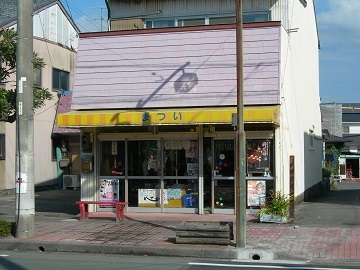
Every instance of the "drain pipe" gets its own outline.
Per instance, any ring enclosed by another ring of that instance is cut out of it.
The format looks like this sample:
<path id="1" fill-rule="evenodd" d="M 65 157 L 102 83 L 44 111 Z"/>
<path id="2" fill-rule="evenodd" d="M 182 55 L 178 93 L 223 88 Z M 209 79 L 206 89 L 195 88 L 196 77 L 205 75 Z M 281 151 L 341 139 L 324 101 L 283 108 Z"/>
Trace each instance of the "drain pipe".
<path id="1" fill-rule="evenodd" d="M 58 188 L 61 189 L 62 189 L 63 183 L 62 179 L 63 177 L 63 173 L 60 167 L 60 160 L 62 159 L 62 155 L 60 147 L 56 147 L 56 156 L 57 160 L 56 164 L 57 168 L 57 176 Z"/>

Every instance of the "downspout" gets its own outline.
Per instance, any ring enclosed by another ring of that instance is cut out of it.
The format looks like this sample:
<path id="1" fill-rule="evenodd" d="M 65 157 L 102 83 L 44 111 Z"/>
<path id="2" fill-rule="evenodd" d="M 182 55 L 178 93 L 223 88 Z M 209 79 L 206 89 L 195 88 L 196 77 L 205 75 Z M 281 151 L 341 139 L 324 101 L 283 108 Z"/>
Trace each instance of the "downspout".
<path id="1" fill-rule="evenodd" d="M 56 147 L 56 155 L 57 163 L 56 161 L 57 171 L 57 178 L 58 186 L 61 190 L 63 186 L 63 182 L 62 180 L 63 176 L 63 172 L 61 168 L 60 167 L 60 160 L 62 159 L 62 155 L 60 147 Z"/>

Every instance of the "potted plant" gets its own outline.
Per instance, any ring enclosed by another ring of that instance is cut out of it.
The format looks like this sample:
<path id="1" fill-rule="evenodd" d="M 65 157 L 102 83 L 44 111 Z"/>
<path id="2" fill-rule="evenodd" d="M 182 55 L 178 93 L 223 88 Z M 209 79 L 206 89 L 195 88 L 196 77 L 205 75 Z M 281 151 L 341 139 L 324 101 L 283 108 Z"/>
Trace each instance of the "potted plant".
<path id="1" fill-rule="evenodd" d="M 280 191 L 275 192 L 274 190 L 270 190 L 270 196 L 267 198 L 266 205 L 260 208 L 259 214 L 260 222 L 286 223 L 288 221 L 289 209 L 291 204 L 291 200 L 292 196 L 285 195 Z"/>

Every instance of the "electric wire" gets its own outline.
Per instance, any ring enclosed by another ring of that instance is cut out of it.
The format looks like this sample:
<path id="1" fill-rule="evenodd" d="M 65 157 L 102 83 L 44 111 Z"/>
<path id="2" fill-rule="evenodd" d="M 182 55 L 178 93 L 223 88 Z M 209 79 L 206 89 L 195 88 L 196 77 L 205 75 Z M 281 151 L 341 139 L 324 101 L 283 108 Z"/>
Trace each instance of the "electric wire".
<path id="1" fill-rule="evenodd" d="M 88 22 L 92 25 L 99 29 L 101 29 L 101 26 L 98 22 L 94 23 L 93 19 L 92 19 L 86 14 L 80 10 L 74 7 L 73 5 L 69 4 L 68 3 L 68 8 L 70 13 L 70 9 L 77 14 L 82 18 Z M 92 32 L 91 31 L 82 25 L 77 21 L 76 24 L 80 26 L 85 30 L 88 32 Z M 66 0 L 61 0 L 64 1 L 68 1 Z M 74 19 L 73 21 L 75 22 Z"/>
<path id="2" fill-rule="evenodd" d="M 49 40 L 50 38 L 45 35 L 44 25 L 41 18 L 40 14 L 38 14 L 40 22 L 41 28 L 42 28 L 43 36 L 45 40 Z M 51 56 L 48 45 L 48 42 L 47 41 L 45 42 L 47 50 L 51 65 L 53 68 L 53 64 Z"/>
<path id="3" fill-rule="evenodd" d="M 50 109 L 56 106 L 57 104 L 57 102 L 55 102 L 55 103 L 43 111 L 33 115 L 36 116 L 40 115 L 44 113 Z"/>
<path id="4" fill-rule="evenodd" d="M 68 8 L 69 15 L 73 23 L 75 23 L 75 21 L 72 15 L 71 11 L 68 1 L 69 0 L 65 0 Z M 76 30 L 75 32 L 71 34 L 69 38 L 64 42 L 65 44 L 63 45 L 66 45 L 69 40 L 71 40 L 73 35 L 76 34 L 76 35 L 78 34 Z M 72 47 L 71 44 L 70 47 Z"/>
<path id="5" fill-rule="evenodd" d="M 70 6 L 69 8 L 69 4 L 67 0 L 65 0 L 67 5 L 70 17 L 72 21 L 74 21 L 71 11 Z"/>

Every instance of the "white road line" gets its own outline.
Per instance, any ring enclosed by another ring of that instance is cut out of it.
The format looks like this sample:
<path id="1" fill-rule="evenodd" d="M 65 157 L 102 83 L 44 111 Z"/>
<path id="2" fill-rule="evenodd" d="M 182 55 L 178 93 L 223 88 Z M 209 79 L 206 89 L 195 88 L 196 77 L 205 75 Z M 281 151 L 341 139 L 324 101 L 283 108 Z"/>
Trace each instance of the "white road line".
<path id="1" fill-rule="evenodd" d="M 239 264 L 227 264 L 209 263 L 194 263 L 190 262 L 189 264 L 191 265 L 206 266 L 210 266 L 227 267 L 240 267 L 257 268 L 266 268 L 283 269 L 288 269 L 288 267 L 282 266 L 271 266 L 261 265 L 255 264 L 257 265 Z"/>
<path id="2" fill-rule="evenodd" d="M 299 270 L 340 270 L 338 269 L 345 270 L 354 270 L 354 268 L 348 268 L 350 269 L 342 268 L 329 268 L 323 267 L 325 268 L 317 267 L 309 267 L 303 266 L 305 267 L 287 265 L 287 266 L 267 265 L 261 265 L 257 264 L 253 265 L 247 264 L 230 264 L 210 263 L 202 263 L 191 262 L 187 263 L 190 265 L 205 266 L 225 267 L 238 267 L 255 268 L 259 268 L 278 269 L 289 269 L 293 268 Z"/>
<path id="3" fill-rule="evenodd" d="M 0 257 L 8 257 L 10 255 L 0 254 Z"/>

